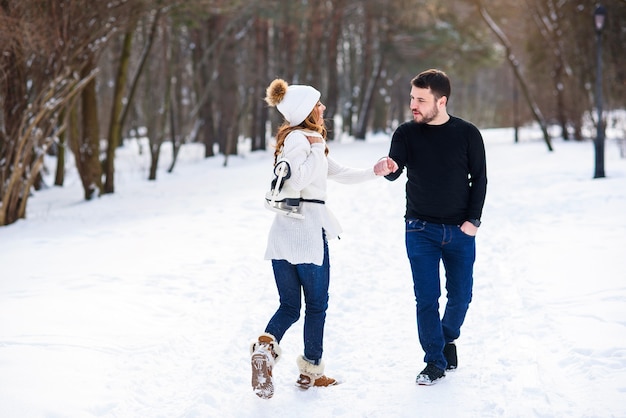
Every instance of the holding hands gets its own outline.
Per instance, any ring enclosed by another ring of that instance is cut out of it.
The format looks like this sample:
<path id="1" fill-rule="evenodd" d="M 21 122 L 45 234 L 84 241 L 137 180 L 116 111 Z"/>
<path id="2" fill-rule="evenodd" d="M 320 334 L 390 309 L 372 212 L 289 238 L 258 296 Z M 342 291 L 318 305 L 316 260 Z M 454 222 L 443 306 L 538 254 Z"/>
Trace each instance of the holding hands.
<path id="1" fill-rule="evenodd" d="M 375 164 L 374 169 L 374 173 L 378 176 L 385 176 L 398 170 L 398 166 L 396 162 L 392 159 L 386 156 L 382 158 Z"/>

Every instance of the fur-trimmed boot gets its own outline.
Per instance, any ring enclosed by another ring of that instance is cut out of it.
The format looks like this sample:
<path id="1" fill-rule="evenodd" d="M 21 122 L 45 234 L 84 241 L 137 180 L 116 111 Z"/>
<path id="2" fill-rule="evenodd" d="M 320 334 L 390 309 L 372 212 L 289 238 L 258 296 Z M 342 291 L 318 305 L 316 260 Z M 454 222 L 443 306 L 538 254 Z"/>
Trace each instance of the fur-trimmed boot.
<path id="1" fill-rule="evenodd" d="M 264 333 L 259 336 L 257 341 L 253 342 L 250 347 L 251 359 L 252 377 L 251 381 L 252 387 L 256 395 L 264 399 L 268 399 L 272 397 L 274 393 L 274 389 L 272 377 L 272 371 L 273 367 L 280 357 L 281 351 L 279 345 L 274 336 L 268 333 Z"/>
<path id="2" fill-rule="evenodd" d="M 323 361 L 318 365 L 315 365 L 306 360 L 301 354 L 297 359 L 297 364 L 301 374 L 297 380 L 296 385 L 305 390 L 313 386 L 324 387 L 335 385 L 338 383 L 335 379 L 325 376 L 324 371 L 325 365 Z"/>

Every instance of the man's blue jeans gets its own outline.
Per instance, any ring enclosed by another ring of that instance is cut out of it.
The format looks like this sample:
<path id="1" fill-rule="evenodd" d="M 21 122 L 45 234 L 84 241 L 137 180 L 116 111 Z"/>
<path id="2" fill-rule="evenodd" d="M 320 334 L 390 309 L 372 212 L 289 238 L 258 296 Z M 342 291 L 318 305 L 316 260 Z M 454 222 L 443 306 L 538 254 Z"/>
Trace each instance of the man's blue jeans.
<path id="1" fill-rule="evenodd" d="M 406 248 L 413 276 L 419 341 L 425 353 L 424 362 L 431 363 L 444 370 L 447 364 L 443 352 L 444 345 L 458 338 L 472 297 L 473 275 L 473 266 L 475 259 L 475 237 L 468 235 L 461 231 L 460 226 L 435 224 L 416 219 L 406 219 Z M 440 272 L 440 260 L 445 268 L 447 299 L 443 319 L 439 316 L 439 299 L 441 295 Z"/>
<path id="2" fill-rule="evenodd" d="M 301 308 L 301 289 L 304 294 L 305 308 L 304 331 L 304 355 L 307 360 L 316 365 L 320 363 L 323 351 L 323 337 L 326 313 L 328 307 L 329 273 L 329 258 L 327 241 L 324 237 L 324 257 L 322 267 L 314 264 L 292 264 L 285 260 L 272 260 L 272 264 L 276 283 L 279 292 L 280 306 L 267 325 L 265 332 L 270 333 L 280 342 L 287 330 L 299 319 Z"/>

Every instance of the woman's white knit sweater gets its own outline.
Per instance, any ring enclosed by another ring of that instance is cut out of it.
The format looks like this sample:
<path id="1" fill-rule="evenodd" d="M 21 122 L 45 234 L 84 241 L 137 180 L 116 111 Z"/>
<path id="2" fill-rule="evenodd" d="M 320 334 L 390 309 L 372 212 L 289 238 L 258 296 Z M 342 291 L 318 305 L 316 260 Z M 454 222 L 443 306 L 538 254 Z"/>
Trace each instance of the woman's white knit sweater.
<path id="1" fill-rule="evenodd" d="M 326 204 L 302 202 L 301 209 L 304 219 L 298 219 L 277 214 L 270 229 L 265 259 L 282 259 L 294 264 L 312 263 L 318 265 L 323 265 L 323 229 L 328 239 L 335 238 L 341 233 L 341 227 Z M 282 156 L 290 161 L 291 176 L 287 181 L 292 189 L 300 191 L 302 199 L 312 199 L 326 201 L 327 178 L 341 183 L 352 184 L 376 178 L 373 168 L 365 169 L 358 169 L 342 166 L 325 155 L 325 144 L 321 143 L 310 144 L 306 136 L 321 136 L 315 132 L 298 130 L 290 133 L 285 139 Z"/>

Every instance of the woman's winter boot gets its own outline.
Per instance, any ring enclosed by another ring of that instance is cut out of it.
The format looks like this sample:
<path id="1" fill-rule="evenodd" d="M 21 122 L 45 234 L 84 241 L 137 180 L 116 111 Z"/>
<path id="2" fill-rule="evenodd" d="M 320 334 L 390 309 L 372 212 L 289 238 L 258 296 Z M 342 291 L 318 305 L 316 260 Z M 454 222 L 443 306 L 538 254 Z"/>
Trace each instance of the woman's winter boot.
<path id="1" fill-rule="evenodd" d="M 303 389 L 307 389 L 314 386 L 321 387 L 336 385 L 338 382 L 334 379 L 324 375 L 324 363 L 321 361 L 319 365 L 315 365 L 307 361 L 302 355 L 297 358 L 297 364 L 300 371 L 300 375 L 296 383 L 296 385 Z"/>
<path id="2" fill-rule="evenodd" d="M 280 357 L 281 351 L 279 345 L 274 336 L 268 333 L 264 333 L 259 336 L 257 341 L 252 343 L 250 347 L 252 374 L 251 384 L 256 395 L 264 399 L 268 399 L 272 397 L 274 393 L 274 389 L 272 377 L 272 371 L 273 367 Z"/>

